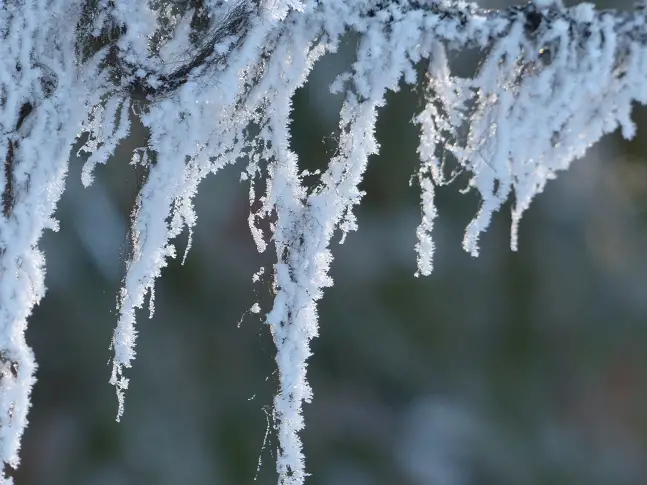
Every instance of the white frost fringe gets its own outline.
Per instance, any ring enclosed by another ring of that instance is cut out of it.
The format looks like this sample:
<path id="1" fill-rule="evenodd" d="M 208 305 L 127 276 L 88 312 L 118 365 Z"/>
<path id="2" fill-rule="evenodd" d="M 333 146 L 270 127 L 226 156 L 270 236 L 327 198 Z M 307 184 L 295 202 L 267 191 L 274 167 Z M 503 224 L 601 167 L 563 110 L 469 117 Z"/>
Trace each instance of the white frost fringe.
<path id="1" fill-rule="evenodd" d="M 485 11 L 463 1 L 292 0 L 205 2 L 214 27 L 247 8 L 246 26 L 221 39 L 201 67 L 188 73 L 181 84 L 139 106 L 141 121 L 151 134 L 146 147 L 139 147 L 132 162 L 146 165 L 147 177 L 134 207 L 131 230 L 132 248 L 119 301 L 119 317 L 113 338 L 114 357 L 112 379 L 119 397 L 118 419 L 122 414 L 128 380 L 123 374 L 135 357 L 135 316 L 170 257 L 176 256 L 171 239 L 197 223 L 192 201 L 202 178 L 242 158 L 248 160 L 243 177 L 251 182 L 250 198 L 256 209 L 248 219 L 260 252 L 273 242 L 277 259 L 274 269 L 274 304 L 266 319 L 276 343 L 280 386 L 273 411 L 280 443 L 277 464 L 280 484 L 301 485 L 306 476 L 299 432 L 304 426 L 301 407 L 313 397 L 305 376 L 310 340 L 318 334 L 316 303 L 330 284 L 331 239 L 338 231 L 343 237 L 358 227 L 352 211 L 364 194 L 358 189 L 370 156 L 378 152 L 375 129 L 378 108 L 384 105 L 386 92 L 419 82 L 417 63 L 428 63 L 426 105 L 415 119 L 421 130 L 419 150 L 422 222 L 417 230 L 418 276 L 431 273 L 434 249 L 431 231 L 436 214 L 434 187 L 451 183 L 435 153 L 440 145 L 454 158 L 454 173 L 470 173 L 469 188 L 479 192 L 482 206 L 466 230 L 463 248 L 477 256 L 479 235 L 486 229 L 493 214 L 513 195 L 511 247 L 517 249 L 519 220 L 536 193 L 602 136 L 620 127 L 625 138 L 636 133 L 630 117 L 631 103 L 647 101 L 647 54 L 644 9 L 633 13 L 597 12 L 587 3 L 566 10 L 559 1 L 542 0 L 515 10 Z M 87 31 L 95 37 L 118 26 L 123 30 L 116 53 L 120 65 L 139 67 L 116 84 L 111 67 L 103 62 L 111 52 L 108 45 L 86 60 L 78 58 L 76 32 L 66 26 L 81 25 L 81 8 L 74 0 L 28 0 L 5 3 L 0 10 L 0 154 L 12 160 L 1 176 L 5 201 L 0 231 L 0 459 L 15 468 L 20 439 L 25 426 L 35 364 L 24 338 L 26 319 L 44 292 L 44 260 L 36 245 L 44 227 L 56 227 L 51 215 L 62 192 L 70 147 L 80 132 L 88 135 L 82 150 L 91 154 L 83 170 L 83 183 L 90 184 L 95 164 L 104 163 L 129 133 L 135 103 L 126 89 L 137 79 L 155 89 L 169 74 L 169 58 L 178 63 L 191 48 L 185 16 L 166 12 L 178 35 L 152 55 L 149 40 L 159 27 L 153 5 L 136 0 L 101 1 Z M 314 63 L 326 53 L 336 51 L 343 35 L 350 31 L 359 33 L 356 63 L 331 86 L 347 97 L 340 114 L 340 148 L 314 186 L 306 184 L 295 153 L 290 150 L 289 126 L 292 94 L 305 83 Z M 445 50 L 479 47 L 486 56 L 473 79 L 451 76 Z M 270 221 L 271 238 L 263 237 L 261 221 Z M 256 188 L 267 189 L 257 199 Z"/>

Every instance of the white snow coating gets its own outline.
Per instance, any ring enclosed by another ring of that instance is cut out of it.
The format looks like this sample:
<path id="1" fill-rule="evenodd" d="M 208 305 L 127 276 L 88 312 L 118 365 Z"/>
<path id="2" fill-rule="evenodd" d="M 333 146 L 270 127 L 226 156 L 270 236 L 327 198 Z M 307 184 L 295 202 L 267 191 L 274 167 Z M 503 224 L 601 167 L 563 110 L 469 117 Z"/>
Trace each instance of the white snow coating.
<path id="1" fill-rule="evenodd" d="M 619 128 L 628 139 L 636 132 L 630 117 L 632 102 L 647 102 L 647 30 L 643 8 L 634 12 L 596 11 L 589 3 L 566 9 L 559 0 L 542 0 L 504 10 L 485 10 L 459 0 L 312 0 L 211 0 L 197 10 L 182 10 L 180 3 L 130 0 L 86 2 L 75 0 L 25 0 L 4 2 L 0 7 L 0 148 L 4 159 L 0 242 L 0 460 L 15 468 L 34 378 L 35 361 L 25 339 L 26 318 L 44 293 L 44 260 L 37 243 L 45 227 L 56 228 L 52 214 L 63 189 L 69 152 L 78 135 L 86 138 L 81 150 L 90 154 L 82 173 L 84 185 L 92 183 L 95 164 L 106 163 L 130 130 L 131 117 L 138 116 L 149 134 L 147 144 L 132 157 L 148 171 L 132 214 L 131 249 L 119 301 L 119 316 L 112 342 L 114 354 L 111 382 L 117 387 L 119 420 L 129 379 L 123 374 L 135 358 L 136 310 L 142 308 L 165 264 L 176 252 L 171 240 L 198 222 L 192 203 L 202 178 L 243 159 L 242 178 L 250 183 L 250 229 L 260 252 L 273 245 L 276 256 L 273 272 L 274 303 L 266 318 L 276 344 L 280 387 L 274 402 L 274 418 L 280 445 L 277 458 L 279 484 L 300 485 L 307 477 L 299 432 L 303 427 L 302 404 L 313 397 L 305 375 L 311 340 L 318 332 L 317 302 L 332 281 L 329 274 L 331 237 L 358 229 L 353 210 L 364 196 L 359 187 L 370 157 L 380 150 L 374 134 L 378 108 L 385 104 L 385 94 L 407 84 L 426 83 L 425 106 L 414 120 L 421 130 L 419 150 L 422 222 L 417 230 L 418 276 L 432 272 L 435 187 L 452 183 L 436 153 L 440 146 L 453 156 L 454 170 L 470 174 L 469 188 L 478 191 L 482 205 L 465 232 L 464 249 L 477 256 L 479 235 L 488 227 L 491 217 L 512 195 L 511 247 L 517 249 L 519 220 L 531 201 L 559 171 L 565 169 L 603 135 Z M 331 89 L 346 95 L 339 117 L 340 134 L 338 150 L 320 174 L 299 171 L 298 156 L 291 150 L 289 126 L 294 92 L 306 82 L 316 60 L 335 50 L 349 31 L 358 34 L 357 58 L 350 71 L 338 77 Z M 457 78 L 448 67 L 447 53 L 470 47 L 482 50 L 483 60 L 473 78 Z M 190 32 L 196 15 L 202 19 L 202 31 Z M 264 219 L 270 222 L 270 237 L 260 229 Z M 419 79 L 419 64 L 426 66 L 425 79 Z M 302 180 L 319 176 L 314 187 Z"/>

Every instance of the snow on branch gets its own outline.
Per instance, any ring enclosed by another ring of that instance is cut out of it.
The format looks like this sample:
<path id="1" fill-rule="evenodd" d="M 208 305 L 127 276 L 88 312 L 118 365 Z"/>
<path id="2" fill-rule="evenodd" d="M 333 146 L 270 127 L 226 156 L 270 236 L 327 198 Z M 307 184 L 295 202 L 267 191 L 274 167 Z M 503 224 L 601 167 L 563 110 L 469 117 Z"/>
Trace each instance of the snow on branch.
<path id="1" fill-rule="evenodd" d="M 302 485 L 306 475 L 299 433 L 304 424 L 300 408 L 313 397 L 305 376 L 309 345 L 318 332 L 317 302 L 332 281 L 328 274 L 332 236 L 358 229 L 353 210 L 364 194 L 359 187 L 371 155 L 379 152 L 374 123 L 388 91 L 397 91 L 402 84 L 425 83 L 425 106 L 414 119 L 421 129 L 419 149 L 422 222 L 417 230 L 418 274 L 429 275 L 433 264 L 434 189 L 453 180 L 436 153 L 442 148 L 453 156 L 453 172 L 470 174 L 469 189 L 478 191 L 482 206 L 465 231 L 464 248 L 478 255 L 478 237 L 508 198 L 513 198 L 511 245 L 516 250 L 519 220 L 536 193 L 602 136 L 620 127 L 625 138 L 636 133 L 630 117 L 632 103 L 647 101 L 647 31 L 644 5 L 630 12 L 596 10 L 589 3 L 566 9 L 559 0 L 542 0 L 500 10 L 487 10 L 461 0 L 145 0 L 9 0 L 0 6 L 0 150 L 6 163 L 1 174 L 3 206 L 0 224 L 0 460 L 16 467 L 19 441 L 25 426 L 35 363 L 23 337 L 27 317 L 44 292 L 44 260 L 37 243 L 45 227 L 56 227 L 51 216 L 63 188 L 69 150 L 79 135 L 85 137 L 81 151 L 90 153 L 82 174 L 84 185 L 92 182 L 95 165 L 105 163 L 129 132 L 132 118 L 137 116 L 148 132 L 146 144 L 134 151 L 133 163 L 143 165 L 147 173 L 132 214 L 131 249 L 119 301 L 119 316 L 112 342 L 114 354 L 111 382 L 116 386 L 121 417 L 128 380 L 124 373 L 135 357 L 136 314 L 150 294 L 151 312 L 155 280 L 176 250 L 171 240 L 198 221 L 192 203 L 201 179 L 231 163 L 245 163 L 241 178 L 250 182 L 250 228 L 260 252 L 271 246 L 277 255 L 273 271 L 274 304 L 265 318 L 276 343 L 280 389 L 275 399 L 274 415 L 280 446 L 277 461 L 280 484 Z M 355 63 L 330 88 L 346 95 L 339 121 L 341 131 L 338 150 L 313 186 L 290 147 L 291 99 L 322 55 L 336 51 L 345 35 L 353 31 L 359 38 Z M 480 49 L 483 58 L 474 77 L 462 78 L 451 73 L 447 52 Z M 267 221 L 272 229 L 268 237 L 261 228 Z"/>

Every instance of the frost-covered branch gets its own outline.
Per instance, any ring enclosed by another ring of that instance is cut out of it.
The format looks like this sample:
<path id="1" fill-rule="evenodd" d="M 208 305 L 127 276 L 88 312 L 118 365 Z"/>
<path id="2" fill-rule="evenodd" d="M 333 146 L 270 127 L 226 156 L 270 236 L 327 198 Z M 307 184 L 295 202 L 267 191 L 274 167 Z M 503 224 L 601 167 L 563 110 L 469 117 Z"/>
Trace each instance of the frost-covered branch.
<path id="1" fill-rule="evenodd" d="M 643 6 L 631 12 L 597 11 L 588 3 L 567 9 L 558 1 L 543 0 L 501 10 L 486 10 L 460 0 L 394 1 L 358 0 L 177 0 L 11 0 L 0 5 L 0 152 L 4 158 L 0 233 L 0 460 L 14 467 L 18 462 L 19 439 L 24 429 L 35 363 L 23 337 L 28 314 L 44 293 L 44 260 L 37 243 L 45 227 L 57 227 L 51 216 L 63 188 L 69 150 L 79 135 L 84 136 L 81 151 L 89 155 L 82 173 L 83 184 L 91 184 L 95 166 L 106 162 L 130 130 L 132 118 L 137 115 L 149 134 L 145 144 L 134 151 L 132 162 L 147 171 L 132 214 L 130 254 L 119 300 L 119 316 L 113 339 L 114 356 L 111 382 L 116 386 L 121 417 L 128 380 L 123 373 L 135 359 L 136 314 L 150 294 L 151 314 L 155 279 L 176 251 L 171 239 L 197 223 L 192 200 L 203 177 L 237 161 L 245 164 L 240 177 L 250 183 L 250 229 L 260 252 L 273 245 L 277 257 L 273 270 L 274 301 L 265 318 L 276 343 L 280 388 L 274 403 L 280 446 L 277 465 L 281 484 L 301 485 L 306 476 L 299 434 L 304 424 L 300 406 L 312 396 L 305 375 L 310 342 L 318 330 L 316 303 L 330 284 L 331 242 L 334 235 L 344 236 L 358 227 L 353 212 L 363 195 L 359 187 L 370 156 L 378 152 L 375 128 L 378 108 L 384 105 L 386 93 L 406 84 L 426 84 L 425 106 L 414 120 L 422 129 L 419 148 L 422 221 L 417 231 L 418 274 L 429 274 L 433 265 L 434 188 L 451 182 L 437 153 L 440 148 L 453 155 L 454 170 L 470 174 L 469 188 L 479 191 L 482 206 L 466 231 L 463 247 L 476 256 L 479 235 L 488 225 L 492 214 L 513 196 L 512 247 L 517 248 L 517 224 L 535 194 L 603 135 L 620 127 L 627 138 L 636 132 L 630 117 L 632 103 L 647 101 L 647 31 Z M 346 95 L 339 122 L 341 132 L 338 151 L 313 185 L 299 166 L 297 156 L 290 148 L 289 125 L 293 93 L 305 83 L 316 60 L 338 49 L 344 35 L 352 32 L 359 38 L 354 65 L 337 79 L 331 88 Z M 446 52 L 479 48 L 483 58 L 473 78 L 459 78 L 451 72 Z"/>
<path id="2" fill-rule="evenodd" d="M 549 0 L 537 1 L 501 9 L 481 9 L 477 4 L 460 1 L 404 1 L 396 2 L 355 2 L 357 20 L 348 24 L 349 29 L 361 32 L 363 28 L 361 24 L 376 18 L 386 27 L 408 15 L 424 16 L 427 24 L 442 24 L 442 28 L 435 28 L 433 34 L 436 39 L 447 44 L 448 49 L 457 50 L 476 47 L 481 48 L 507 36 L 512 26 L 521 23 L 524 28 L 524 35 L 529 39 L 540 37 L 542 32 L 549 31 L 555 26 L 567 27 L 571 38 L 575 41 L 589 38 L 595 25 L 606 20 L 611 20 L 617 39 L 620 60 L 636 42 L 643 45 L 647 43 L 647 30 L 642 19 L 646 7 L 638 1 L 635 11 L 594 10 L 589 3 L 570 9 L 563 8 L 560 0 Z M 208 63 L 225 64 L 233 49 L 222 49 L 222 42 L 234 38 L 240 43 L 249 31 L 253 23 L 262 11 L 262 5 L 257 1 L 241 0 L 232 4 L 219 21 L 196 33 L 199 38 L 189 59 L 170 71 L 151 69 L 149 61 L 141 65 L 127 63 L 123 57 L 118 55 L 113 58 L 120 75 L 129 78 L 126 86 L 132 90 L 154 95 L 176 89 L 187 80 L 190 74 L 201 69 Z M 205 2 L 201 0 L 194 8 L 206 10 Z M 128 33 L 125 24 L 122 28 L 122 35 Z M 198 14 L 196 10 L 193 14 L 192 24 Z"/>

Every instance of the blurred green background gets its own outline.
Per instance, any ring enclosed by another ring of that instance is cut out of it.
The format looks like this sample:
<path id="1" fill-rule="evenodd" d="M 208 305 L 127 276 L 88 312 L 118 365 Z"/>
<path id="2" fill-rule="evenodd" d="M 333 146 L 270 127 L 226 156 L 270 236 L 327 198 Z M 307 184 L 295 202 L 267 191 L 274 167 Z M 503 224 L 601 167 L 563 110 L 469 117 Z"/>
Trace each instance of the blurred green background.
<path id="1" fill-rule="evenodd" d="M 417 166 L 417 129 L 409 122 L 423 102 L 420 89 L 391 94 L 377 126 L 382 153 L 371 160 L 362 188 L 367 194 L 358 212 L 359 229 L 342 245 L 333 245 L 332 275 L 335 281 L 320 304 L 320 337 L 313 341 L 308 373 L 314 392 L 314 403 L 305 406 L 306 430 L 302 433 L 311 485 L 597 485 L 644 485 L 647 478 L 647 111 L 637 108 L 638 136 L 628 143 L 615 134 L 606 138 L 546 188 L 522 220 L 519 253 L 509 251 L 509 207 L 504 208 L 482 239 L 480 258 L 473 259 L 461 250 L 462 231 L 479 206 L 475 195 L 460 195 L 461 182 L 439 191 L 435 267 L 431 277 L 415 278 L 415 230 L 420 217 L 418 189 L 408 183 Z M 116 296 L 123 273 L 127 226 L 139 176 L 128 164 L 132 148 L 142 143 L 136 131 L 107 167 L 99 167 L 95 184 L 84 190 L 79 180 L 82 161 L 73 157 L 65 195 L 59 205 L 60 233 L 47 233 L 42 240 L 47 259 L 47 296 L 32 316 L 27 337 L 40 365 L 16 485 L 216 485 L 274 484 L 276 438 L 271 428 L 263 447 L 276 382 L 273 342 L 260 316 L 245 312 L 258 300 L 266 312 L 270 303 L 267 286 L 252 283 L 252 275 L 271 255 L 258 255 L 247 227 L 248 187 L 238 181 L 240 166 L 228 168 L 203 183 L 196 202 L 199 219 L 186 265 L 172 260 L 156 286 L 156 314 L 149 320 L 147 310 L 140 312 L 138 348 L 122 423 L 115 423 L 116 399 L 109 378 L 110 339 L 116 320 Z M 340 99 L 328 94 L 327 84 L 351 59 L 352 47 L 320 62 L 309 84 L 295 98 L 293 145 L 305 169 L 323 167 L 332 152 Z M 182 252 L 188 238 L 184 233 L 177 245 Z"/>

